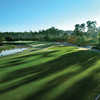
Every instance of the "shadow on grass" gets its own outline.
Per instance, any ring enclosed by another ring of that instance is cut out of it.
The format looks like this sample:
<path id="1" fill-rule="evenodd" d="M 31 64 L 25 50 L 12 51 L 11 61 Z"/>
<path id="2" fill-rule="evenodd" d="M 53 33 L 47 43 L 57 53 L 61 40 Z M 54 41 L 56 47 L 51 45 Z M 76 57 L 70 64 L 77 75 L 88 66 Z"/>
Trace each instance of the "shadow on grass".
<path id="1" fill-rule="evenodd" d="M 55 44 L 49 43 L 51 44 L 46 44 L 35 47 L 36 48 L 42 49 L 50 47 L 54 45 Z"/>
<path id="2" fill-rule="evenodd" d="M 4 64 L 0 65 L 0 70 L 2 67 L 2 69 L 6 68 L 10 68 L 16 66 L 20 64 L 21 64 L 25 63 L 21 60 L 23 59 L 15 59 L 13 60 L 8 62 Z"/>
<path id="3" fill-rule="evenodd" d="M 91 76 L 87 77 L 86 77 L 83 79 L 79 81 L 70 88 L 64 92 L 61 96 L 57 97 L 56 100 L 62 100 L 60 99 L 65 100 L 73 100 L 75 98 L 77 100 L 95 100 L 95 98 L 91 98 L 90 92 L 91 93 L 93 89 L 96 89 L 93 87 L 97 86 L 97 84 L 93 79 L 93 73 Z"/>
<path id="4" fill-rule="evenodd" d="M 56 88 L 56 87 L 61 85 L 59 84 L 61 84 L 65 81 L 61 81 L 66 77 L 68 77 L 68 75 L 64 75 L 64 77 L 63 75 L 61 80 L 60 78 L 54 81 L 52 81 L 49 85 L 49 83 L 44 86 L 43 89 L 42 89 L 36 93 L 34 95 L 34 93 L 30 95 L 29 95 L 23 100 L 33 100 L 34 97 L 34 100 L 46 100 L 44 99 L 49 100 L 75 100 L 73 99 L 78 100 L 95 100 L 92 98 L 93 99 L 89 99 L 89 98 L 88 92 L 92 91 L 97 84 L 94 80 L 93 82 L 92 76 L 86 78 L 82 80 L 75 84 L 73 85 L 75 86 L 73 86 L 69 89 L 65 91 L 62 95 L 55 98 L 56 99 L 51 99 L 47 96 L 45 96 L 45 94 L 49 94 L 50 96 L 50 91 L 52 91 L 52 89 Z M 86 95 L 87 97 L 88 99 L 86 99 Z M 57 93 L 53 94 L 56 95 L 56 94 Z"/>
<path id="5" fill-rule="evenodd" d="M 35 56 L 40 56 L 40 60 L 41 59 L 43 58 L 41 57 L 52 57 L 53 55 L 52 54 L 57 52 L 60 50 L 54 50 L 54 51 L 40 52 L 34 54 L 30 54 L 19 57 L 16 57 L 14 60 L 14 58 L 10 61 L 4 64 L 0 65 L 0 68 L 10 68 L 15 66 L 16 68 L 17 65 L 24 64 L 38 60 L 39 58 L 35 59 L 37 58 L 34 59 Z M 27 58 L 28 58 L 31 57 L 31 60 L 27 60 Z"/>
<path id="6" fill-rule="evenodd" d="M 77 52 L 69 53 L 62 56 L 56 59 L 45 63 L 37 66 L 30 66 L 26 68 L 21 69 L 10 73 L 4 77 L 1 83 L 9 82 L 10 81 L 18 79 L 16 78 L 24 77 L 28 75 L 32 75 L 31 77 L 25 78 L 6 87 L 1 90 L 0 89 L 0 93 L 4 93 L 21 86 L 27 84 L 31 82 L 35 82 L 36 80 L 40 80 L 58 72 L 59 72 L 73 65 L 77 64 L 81 66 L 81 68 L 78 72 L 70 74 L 66 74 L 62 76 L 57 78 L 58 79 L 53 80 L 49 83 L 46 84 L 43 89 L 34 94 L 32 92 L 30 95 L 29 94 L 25 100 L 33 100 L 34 97 L 34 100 L 42 100 L 38 98 L 40 97 L 48 91 L 49 91 L 53 88 L 54 88 L 58 85 L 62 83 L 66 77 L 73 76 L 80 73 L 84 71 L 88 68 L 92 66 L 96 61 L 100 59 L 100 55 L 97 55 L 97 53 L 94 53 L 90 51 L 79 51 Z M 72 100 L 73 96 L 74 96 L 79 100 L 78 98 L 79 98 L 85 94 L 83 93 L 87 90 L 85 89 L 91 90 L 92 86 L 97 84 L 92 80 L 92 76 L 91 76 L 87 78 L 86 78 L 78 83 L 78 86 L 77 83 L 75 87 L 73 87 L 74 90 L 69 91 L 68 95 L 67 93 L 68 91 L 64 93 L 61 97 L 57 98 L 57 100 Z M 80 92 L 80 96 L 75 92 Z M 41 53 L 42 57 L 43 57 L 44 54 Z M 34 73 L 39 73 L 35 75 L 34 74 Z M 91 82 L 91 85 L 88 83 Z M 88 85 L 88 89 L 87 87 Z M 82 87 L 82 91 L 81 89 Z"/>

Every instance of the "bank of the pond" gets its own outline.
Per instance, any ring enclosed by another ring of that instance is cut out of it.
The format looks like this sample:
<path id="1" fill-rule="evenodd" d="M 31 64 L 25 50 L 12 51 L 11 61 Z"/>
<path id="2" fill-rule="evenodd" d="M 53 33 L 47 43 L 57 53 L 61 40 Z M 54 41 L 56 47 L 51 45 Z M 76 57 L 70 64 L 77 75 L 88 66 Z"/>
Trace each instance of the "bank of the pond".
<path id="1" fill-rule="evenodd" d="M 16 48 L 16 46 L 14 45 L 2 45 L 4 46 L 0 46 L 0 52 L 4 50 L 8 50 Z"/>

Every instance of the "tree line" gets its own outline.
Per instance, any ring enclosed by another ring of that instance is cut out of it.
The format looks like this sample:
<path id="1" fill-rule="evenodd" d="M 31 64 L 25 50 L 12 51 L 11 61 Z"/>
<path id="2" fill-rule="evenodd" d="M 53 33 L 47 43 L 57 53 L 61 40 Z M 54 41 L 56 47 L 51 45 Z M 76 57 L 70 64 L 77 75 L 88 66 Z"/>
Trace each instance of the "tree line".
<path id="1" fill-rule="evenodd" d="M 1 33 L 1 37 L 2 35 L 4 37 L 6 41 L 25 41 L 23 40 L 27 41 L 25 40 L 34 41 L 65 41 L 67 36 L 66 32 L 62 30 L 56 29 L 55 27 L 51 27 L 51 28 L 45 30 L 41 30 L 38 32 L 31 32 L 33 31 L 27 32 L 5 32 Z"/>
<path id="2" fill-rule="evenodd" d="M 97 44 L 98 42 L 100 45 L 100 27 L 97 27 L 97 25 L 96 21 L 87 21 L 86 23 L 78 24 L 75 25 L 75 29 L 72 31 L 65 31 L 54 28 L 56 27 L 52 27 L 50 28 L 45 30 L 41 30 L 38 32 L 31 32 L 33 31 L 27 32 L 0 32 L 0 43 L 5 40 L 6 41 L 49 41 L 64 42 L 68 42 L 79 45 L 93 44 Z"/>

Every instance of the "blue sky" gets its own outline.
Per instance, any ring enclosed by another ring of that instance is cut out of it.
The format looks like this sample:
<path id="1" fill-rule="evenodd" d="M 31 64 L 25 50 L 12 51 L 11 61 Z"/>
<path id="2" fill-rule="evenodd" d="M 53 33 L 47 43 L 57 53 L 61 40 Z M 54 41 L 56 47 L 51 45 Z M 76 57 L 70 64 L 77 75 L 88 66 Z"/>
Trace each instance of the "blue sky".
<path id="1" fill-rule="evenodd" d="M 73 29 L 75 24 L 80 23 L 82 23 L 88 20 L 97 20 L 99 26 L 100 24 L 100 0 L 0 0 L 0 31 L 29 31 L 31 30 L 36 31 L 41 29 L 45 29 L 50 27 L 53 26 L 60 29 L 69 30 Z"/>

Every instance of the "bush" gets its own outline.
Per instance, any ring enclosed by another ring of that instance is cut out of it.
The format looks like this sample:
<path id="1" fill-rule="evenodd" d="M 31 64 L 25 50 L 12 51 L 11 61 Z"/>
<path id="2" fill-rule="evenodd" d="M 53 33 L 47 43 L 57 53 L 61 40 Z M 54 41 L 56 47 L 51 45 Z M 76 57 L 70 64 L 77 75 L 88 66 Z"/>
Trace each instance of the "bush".
<path id="1" fill-rule="evenodd" d="M 2 35 L 1 33 L 0 35 L 0 45 L 2 45 L 2 42 L 5 40 L 3 36 Z"/>
<path id="2" fill-rule="evenodd" d="M 92 47 L 92 49 L 96 49 L 100 50 L 100 45 L 95 45 L 97 46 Z"/>
<path id="3" fill-rule="evenodd" d="M 7 42 L 8 41 L 13 41 L 13 38 L 10 36 L 9 36 L 5 38 Z"/>

